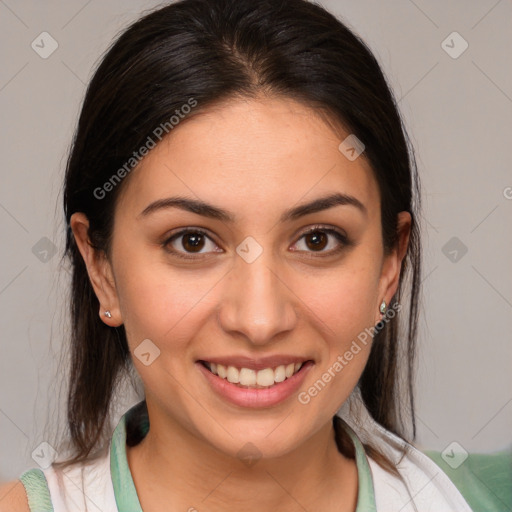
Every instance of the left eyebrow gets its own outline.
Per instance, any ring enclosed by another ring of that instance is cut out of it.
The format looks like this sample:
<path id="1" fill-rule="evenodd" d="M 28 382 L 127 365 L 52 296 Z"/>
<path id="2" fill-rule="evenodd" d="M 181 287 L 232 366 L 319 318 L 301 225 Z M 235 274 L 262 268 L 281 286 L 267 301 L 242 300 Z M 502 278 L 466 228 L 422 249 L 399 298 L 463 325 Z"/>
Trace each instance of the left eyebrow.
<path id="1" fill-rule="evenodd" d="M 325 210 L 340 205 L 347 205 L 355 207 L 366 217 L 368 214 L 367 209 L 362 202 L 355 197 L 347 194 L 337 193 L 316 199 L 308 203 L 297 206 L 284 212 L 280 218 L 280 222 L 283 222 L 296 219 L 303 216 Z"/>
<path id="2" fill-rule="evenodd" d="M 161 209 L 176 208 L 184 210 L 203 216 L 231 223 L 235 221 L 235 216 L 231 213 L 225 210 L 199 200 L 182 197 L 171 197 L 160 199 L 148 205 L 137 217 L 146 216 Z M 336 193 L 330 195 L 318 198 L 308 203 L 302 204 L 287 210 L 280 216 L 280 222 L 295 220 L 300 217 L 328 209 L 336 206 L 345 205 L 356 207 L 365 217 L 368 215 L 367 209 L 362 202 L 355 197 L 347 194 Z"/>

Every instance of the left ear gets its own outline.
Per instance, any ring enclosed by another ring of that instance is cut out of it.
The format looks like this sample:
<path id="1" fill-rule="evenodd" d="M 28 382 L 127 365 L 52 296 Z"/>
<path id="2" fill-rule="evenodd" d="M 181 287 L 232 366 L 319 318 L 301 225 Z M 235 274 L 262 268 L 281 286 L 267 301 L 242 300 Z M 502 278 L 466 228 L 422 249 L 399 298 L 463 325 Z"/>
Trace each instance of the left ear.
<path id="1" fill-rule="evenodd" d="M 391 253 L 385 256 L 382 268 L 379 285 L 378 302 L 375 309 L 376 313 L 376 319 L 375 324 L 381 320 L 381 316 L 379 312 L 379 307 L 384 299 L 387 309 L 391 300 L 398 288 L 403 259 L 407 251 L 409 241 L 411 225 L 411 216 L 409 212 L 403 211 L 398 214 L 398 221 L 397 225 L 398 235 L 398 239 L 396 244 Z"/>

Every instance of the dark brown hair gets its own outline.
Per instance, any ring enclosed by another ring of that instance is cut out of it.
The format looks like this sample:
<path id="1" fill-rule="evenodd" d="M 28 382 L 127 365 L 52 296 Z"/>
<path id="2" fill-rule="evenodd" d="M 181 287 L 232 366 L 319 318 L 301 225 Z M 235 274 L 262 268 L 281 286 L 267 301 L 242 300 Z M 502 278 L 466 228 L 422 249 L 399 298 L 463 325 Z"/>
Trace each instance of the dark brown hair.
<path id="1" fill-rule="evenodd" d="M 124 327 L 110 328 L 98 318 L 99 305 L 69 225 L 72 213 L 84 212 L 89 219 L 91 244 L 108 256 L 116 201 L 125 180 L 117 184 L 103 198 L 94 193 L 113 176 L 152 135 L 157 127 L 165 123 L 193 97 L 198 106 L 187 117 L 193 116 L 224 100 L 265 94 L 295 99 L 329 118 L 365 144 L 363 156 L 370 163 L 380 191 L 383 246 L 386 254 L 397 245 L 397 214 L 402 211 L 411 212 L 412 222 L 409 245 L 403 264 L 399 288 L 389 307 L 403 301 L 406 276 L 410 277 L 405 334 L 398 323 L 403 312 L 388 321 L 375 335 L 369 359 L 358 383 L 364 404 L 375 421 L 406 440 L 406 415 L 412 426 L 412 440 L 416 434 L 414 414 L 413 383 L 421 253 L 418 221 L 420 196 L 415 161 L 395 100 L 375 58 L 365 44 L 339 20 L 318 5 L 302 0 L 182 0 L 150 12 L 127 28 L 115 41 L 103 57 L 88 86 L 67 164 L 64 188 L 64 208 L 67 225 L 65 257 L 69 258 L 72 271 L 71 305 L 70 374 L 67 407 L 68 438 L 74 454 L 64 464 L 86 460 L 94 448 L 104 443 L 111 434 L 112 403 L 121 376 L 133 370 Z M 396 474 L 396 467 L 370 443 L 364 447 L 381 465 Z M 340 449 L 350 456 L 351 448 L 335 420 Z"/>

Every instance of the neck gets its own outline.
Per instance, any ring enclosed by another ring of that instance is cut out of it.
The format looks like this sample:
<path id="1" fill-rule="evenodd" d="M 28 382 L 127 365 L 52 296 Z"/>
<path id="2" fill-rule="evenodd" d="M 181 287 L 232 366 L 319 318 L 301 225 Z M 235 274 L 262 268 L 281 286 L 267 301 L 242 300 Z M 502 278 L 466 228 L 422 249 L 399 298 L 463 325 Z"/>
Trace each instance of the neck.
<path id="1" fill-rule="evenodd" d="M 140 502 L 145 512 L 162 509 L 228 511 L 242 509 L 249 512 L 273 509 L 285 512 L 300 510 L 344 510 L 354 512 L 357 500 L 357 468 L 354 460 L 347 458 L 338 451 L 334 429 L 331 421 L 325 425 L 298 448 L 281 457 L 260 459 L 249 465 L 239 459 L 228 456 L 176 424 L 170 429 L 168 424 L 153 423 L 146 437 L 136 446 L 127 448 L 127 458 Z"/>

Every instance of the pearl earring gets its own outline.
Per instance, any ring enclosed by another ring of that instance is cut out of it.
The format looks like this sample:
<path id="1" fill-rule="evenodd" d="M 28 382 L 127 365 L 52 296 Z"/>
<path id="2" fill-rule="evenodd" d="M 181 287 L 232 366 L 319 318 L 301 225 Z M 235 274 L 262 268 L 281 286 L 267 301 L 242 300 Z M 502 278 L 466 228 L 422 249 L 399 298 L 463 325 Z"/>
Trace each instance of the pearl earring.
<path id="1" fill-rule="evenodd" d="M 107 310 L 107 311 L 104 312 L 104 315 L 108 318 L 112 318 L 112 316 L 111 312 Z"/>
<path id="2" fill-rule="evenodd" d="M 383 300 L 380 306 L 380 312 L 383 316 L 386 310 L 386 302 Z"/>

